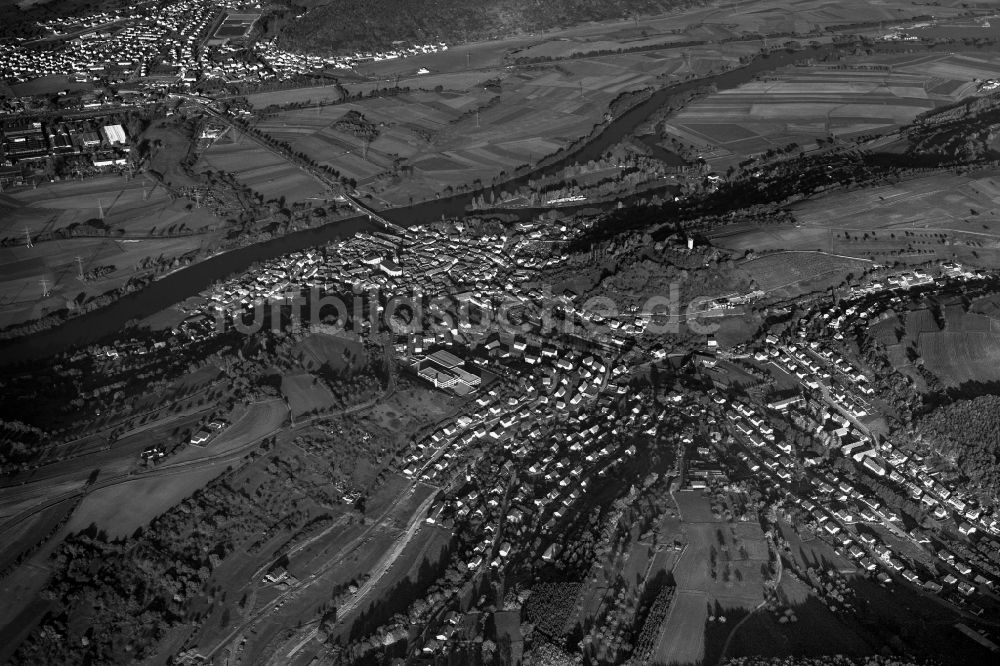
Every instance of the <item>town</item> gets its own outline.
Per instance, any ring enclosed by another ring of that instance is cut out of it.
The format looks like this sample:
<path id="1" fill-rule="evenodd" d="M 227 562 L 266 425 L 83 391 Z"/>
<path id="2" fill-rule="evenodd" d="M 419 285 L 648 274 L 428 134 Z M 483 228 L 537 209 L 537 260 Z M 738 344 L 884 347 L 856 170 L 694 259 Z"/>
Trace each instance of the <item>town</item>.
<path id="1" fill-rule="evenodd" d="M 0 528 L 0 663 L 23 664 L 618 666 L 927 666 L 990 663 L 1000 650 L 1000 146 L 1000 60 L 994 8 L 951 0 L 930 5 L 901 0 L 688 2 L 313 0 L 107 0 L 61 3 L 27 1 L 0 6 Z"/>

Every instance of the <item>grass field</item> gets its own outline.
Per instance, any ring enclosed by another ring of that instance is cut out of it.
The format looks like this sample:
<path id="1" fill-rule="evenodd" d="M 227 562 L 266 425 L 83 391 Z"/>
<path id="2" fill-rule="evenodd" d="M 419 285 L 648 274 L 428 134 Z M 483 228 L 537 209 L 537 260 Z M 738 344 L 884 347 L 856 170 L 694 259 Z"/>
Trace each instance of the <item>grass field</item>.
<path id="1" fill-rule="evenodd" d="M 3 533 L 3 545 L 0 551 L 0 571 L 4 570 L 16 560 L 19 555 L 31 549 L 55 527 L 72 510 L 76 503 L 76 499 L 69 499 L 38 513 L 30 519 L 24 521 Z"/>
<path id="2" fill-rule="evenodd" d="M 658 662 L 684 664 L 697 663 L 706 656 L 705 627 L 709 608 L 719 606 L 732 609 L 751 609 L 763 600 L 763 579 L 760 567 L 768 562 L 767 545 L 758 523 L 729 523 L 716 518 L 711 512 L 709 499 L 699 491 L 682 491 L 673 494 L 682 515 L 682 527 L 688 544 L 672 570 L 678 585 L 677 596 L 662 629 L 656 652 Z"/>
<path id="3" fill-rule="evenodd" d="M 282 377 L 281 389 L 287 400 L 292 414 L 296 416 L 324 411 L 334 405 L 335 399 L 329 388 L 316 377 L 306 373 L 287 375 Z"/>
<path id="4" fill-rule="evenodd" d="M 322 103 L 327 104 L 339 101 L 342 97 L 336 85 L 325 85 L 291 89 L 259 92 L 246 95 L 248 102 L 255 108 L 264 109 L 271 105 L 282 105 L 292 103 Z"/>
<path id="5" fill-rule="evenodd" d="M 793 559 L 797 567 L 803 570 L 810 566 L 815 567 L 819 566 L 835 568 L 843 572 L 853 572 L 857 570 L 856 566 L 850 561 L 837 554 L 830 545 L 820 539 L 803 540 L 790 524 L 782 522 L 779 525 L 779 533 L 788 543 L 792 553 L 783 555 Z"/>
<path id="6" fill-rule="evenodd" d="M 986 77 L 1000 65 L 1000 57 L 980 54 L 935 54 L 931 55 L 873 56 L 843 60 L 834 65 L 821 64 L 808 67 L 789 67 L 734 89 L 718 92 L 690 105 L 669 119 L 663 129 L 667 135 L 707 152 L 706 158 L 714 169 L 723 170 L 751 155 L 794 143 L 806 150 L 816 149 L 816 139 L 832 135 L 846 139 L 868 134 L 888 132 L 913 120 L 918 114 L 959 100 L 975 92 L 974 79 Z"/>
<path id="7" fill-rule="evenodd" d="M 461 404 L 460 399 L 453 398 L 439 391 L 430 391 L 423 387 L 419 387 L 395 392 L 389 399 L 378 403 L 367 413 L 365 420 L 392 433 L 408 433 L 418 429 L 425 424 L 437 422 L 455 411 L 456 407 Z"/>
<path id="8" fill-rule="evenodd" d="M 277 430 L 287 418 L 288 410 L 284 402 L 275 398 L 266 401 L 254 403 L 248 406 L 239 406 L 227 417 L 232 423 L 204 447 L 187 446 L 170 459 L 170 463 L 184 463 L 237 451 L 267 436 Z"/>
<path id="9" fill-rule="evenodd" d="M 105 531 L 113 538 L 129 536 L 138 528 L 143 526 L 204 486 L 214 478 L 225 471 L 224 467 L 209 467 L 193 469 L 182 474 L 138 479 L 95 491 L 85 498 L 68 523 L 68 529 L 73 532 L 85 529 L 92 524 Z"/>
<path id="10" fill-rule="evenodd" d="M 338 373 L 355 371 L 365 366 L 367 362 L 367 355 L 361 342 L 342 337 L 324 334 L 314 334 L 307 337 L 296 345 L 296 351 L 305 355 L 304 365 L 307 370 L 314 370 L 328 364 L 333 371 Z"/>
<path id="11" fill-rule="evenodd" d="M 815 657 L 832 654 L 839 654 L 857 657 L 872 653 L 874 649 L 856 628 L 853 622 L 843 622 L 839 616 L 829 611 L 816 597 L 811 596 L 794 606 L 797 622 L 784 624 L 779 622 L 771 612 L 761 611 L 752 615 L 733 637 L 729 650 L 729 657 L 748 656 L 780 657 L 790 655 Z"/>
<path id="12" fill-rule="evenodd" d="M 656 649 L 658 663 L 671 664 L 687 664 L 700 663 L 705 652 L 704 637 L 705 624 L 708 616 L 709 601 L 706 593 L 692 590 L 677 590 Z"/>
<path id="13" fill-rule="evenodd" d="M 110 533 L 125 535 L 186 497 L 223 471 L 230 459 L 204 460 L 226 454 L 234 454 L 278 428 L 287 416 L 287 408 L 280 399 L 256 404 L 251 408 L 240 407 L 229 417 L 233 424 L 206 448 L 186 447 L 163 464 L 182 466 L 174 470 L 165 470 L 156 476 L 142 477 L 94 491 L 85 498 L 68 523 L 70 529 L 82 529 L 94 522 Z M 74 458 L 50 464 L 23 478 L 24 484 L 5 489 L 0 494 L 2 516 L 12 516 L 51 497 L 78 488 L 93 470 L 98 470 L 98 481 L 123 475 L 137 469 L 139 452 L 150 444 L 173 445 L 180 441 L 181 433 L 190 428 L 205 415 L 197 410 L 190 414 L 169 418 L 141 427 L 119 439 L 113 447 L 96 449 L 83 458 Z M 212 370 L 197 373 L 202 380 L 211 375 Z M 63 449 L 66 455 L 83 453 L 72 449 Z M 186 466 L 197 461 L 203 461 L 201 466 Z"/>
<path id="14" fill-rule="evenodd" d="M 94 84 L 77 82 L 64 75 L 49 75 L 21 83 L 10 85 L 11 89 L 16 96 L 45 95 L 52 95 L 65 90 L 73 92 L 79 92 L 95 90 Z"/>

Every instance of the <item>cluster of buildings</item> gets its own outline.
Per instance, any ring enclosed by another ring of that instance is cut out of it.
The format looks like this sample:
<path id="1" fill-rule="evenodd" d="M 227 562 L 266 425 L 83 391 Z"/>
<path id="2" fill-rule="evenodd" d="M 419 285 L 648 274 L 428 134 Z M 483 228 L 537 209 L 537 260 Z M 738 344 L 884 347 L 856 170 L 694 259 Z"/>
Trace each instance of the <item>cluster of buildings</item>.
<path id="1" fill-rule="evenodd" d="M 469 371 L 465 366 L 465 361 L 445 350 L 438 350 L 430 354 L 415 356 L 412 361 L 414 369 L 417 375 L 437 388 L 449 389 L 460 395 L 465 395 L 475 390 L 481 384 L 481 377 L 479 373 Z"/>
<path id="2" fill-rule="evenodd" d="M 78 82 L 103 81 L 114 84 L 139 81 L 153 88 L 190 85 L 204 78 L 244 82 L 260 82 L 280 80 L 329 68 L 345 69 L 366 61 L 380 61 L 446 50 L 448 45 L 440 43 L 395 47 L 389 50 L 330 57 L 293 53 L 279 48 L 274 40 L 257 42 L 250 38 L 252 27 L 260 15 L 260 4 L 233 0 L 177 0 L 153 7 L 143 3 L 135 3 L 113 12 L 102 12 L 82 17 L 58 18 L 39 25 L 51 33 L 47 38 L 32 42 L 0 44 L 0 78 L 14 84 L 52 75 L 71 76 Z"/>
<path id="3" fill-rule="evenodd" d="M 465 475 L 464 491 L 437 505 L 429 522 L 463 520 L 475 523 L 482 540 L 470 545 L 465 555 L 467 567 L 472 571 L 485 566 L 500 567 L 511 550 L 522 550 L 526 539 L 539 535 L 549 542 L 541 557 L 551 561 L 561 546 L 557 538 L 561 522 L 580 510 L 578 505 L 597 478 L 612 475 L 638 453 L 629 437 L 641 431 L 657 432 L 659 408 L 629 391 L 627 370 L 620 366 L 604 368 L 601 389 L 571 409 L 553 409 L 557 389 L 529 385 L 527 392 L 508 396 L 495 388 L 477 398 L 474 409 L 417 443 L 405 462 L 404 475 L 447 486 Z M 610 365 L 610 361 L 589 357 L 576 360 L 574 372 L 565 373 L 556 386 L 587 383 L 583 370 L 590 366 Z M 483 449 L 502 452 L 504 474 L 497 475 L 474 468 Z M 501 482 L 505 477 L 518 479 L 516 484 Z M 621 402 L 627 405 L 623 414 L 615 406 Z M 534 370 L 526 373 L 538 377 Z"/>
<path id="4" fill-rule="evenodd" d="M 241 4 L 233 1 L 179 0 L 173 3 L 153 7 L 137 4 L 125 7 L 113 14 L 107 12 L 80 18 L 56 20 L 45 26 L 53 31 L 53 39 L 32 43 L 0 46 L 0 73 L 9 83 L 18 83 L 48 75 L 67 75 L 82 81 L 105 80 L 114 84 L 156 73 L 174 73 L 183 78 L 191 71 L 198 71 L 202 43 L 208 30 L 223 9 Z"/>
<path id="5" fill-rule="evenodd" d="M 945 261 L 938 264 L 933 274 L 929 270 L 921 268 L 899 271 L 889 271 L 882 274 L 873 275 L 865 284 L 852 288 L 847 296 L 851 299 L 858 299 L 867 295 L 875 295 L 885 292 L 898 292 L 933 285 L 940 285 L 950 280 L 968 280 L 984 277 L 984 270 L 966 267 L 955 261 Z"/>
<path id="6" fill-rule="evenodd" d="M 225 318 L 240 319 L 255 310 L 303 294 L 337 296 L 348 312 L 336 312 L 328 308 L 311 314 L 315 321 L 337 318 L 342 325 L 350 317 L 353 334 L 364 335 L 383 324 L 396 331 L 395 352 L 416 375 L 436 387 L 464 394 L 474 391 L 481 381 L 482 369 L 469 370 L 467 362 L 441 348 L 476 348 L 485 365 L 517 361 L 547 376 L 546 381 L 559 382 L 558 374 L 572 371 L 576 359 L 556 350 L 550 334 L 553 328 L 567 338 L 566 345 L 575 355 L 591 347 L 619 354 L 644 333 L 654 316 L 650 313 L 628 312 L 606 316 L 584 310 L 571 294 L 553 295 L 535 281 L 541 269 L 556 266 L 567 259 L 564 248 L 581 229 L 532 222 L 517 224 L 507 235 L 467 233 L 462 224 L 410 227 L 404 234 L 362 233 L 317 250 L 300 251 L 272 261 L 202 292 L 206 302 L 200 311 L 207 319 Z M 592 385 L 586 396 L 552 384 L 554 405 L 574 407 L 598 390 Z M 600 370 L 584 369 L 595 377 Z"/>
<path id="7" fill-rule="evenodd" d="M 886 584 L 898 577 L 974 610 L 973 593 L 991 593 L 999 577 L 997 567 L 968 548 L 973 539 L 986 539 L 988 549 L 1000 548 L 1000 517 L 978 504 L 972 492 L 941 472 L 927 454 L 902 449 L 871 432 L 865 424 L 866 417 L 878 415 L 867 399 L 874 392 L 865 373 L 835 349 L 808 337 L 803 325 L 796 343 L 783 343 L 771 335 L 753 358 L 776 372 L 795 378 L 799 388 L 785 398 L 755 405 L 751 400 L 732 400 L 716 392 L 712 399 L 723 414 L 734 443 L 742 444 L 737 455 L 763 486 L 781 490 L 786 508 L 842 555 Z M 826 322 L 828 330 L 841 330 L 878 314 L 878 303 L 863 307 L 848 300 L 832 310 L 808 314 Z M 873 488 L 891 488 L 902 501 L 918 502 L 937 522 L 938 529 L 930 530 L 918 525 L 907 528 L 907 522 Z M 872 483 L 852 482 L 833 461 L 849 460 L 857 474 L 872 479 Z M 801 450 L 781 430 L 789 423 L 812 444 Z M 893 291 L 885 291 L 885 298 L 891 301 Z"/>
<path id="8" fill-rule="evenodd" d="M 466 344 L 477 322 L 472 319 L 476 311 L 485 311 L 510 298 L 527 304 L 530 295 L 520 296 L 520 285 L 530 280 L 536 268 L 558 259 L 555 248 L 570 239 L 569 230 L 543 226 L 521 228 L 529 233 L 512 236 L 467 234 L 460 225 L 454 229 L 410 227 L 404 236 L 385 233 L 363 233 L 329 245 L 321 251 L 303 251 L 269 262 L 258 269 L 220 284 L 202 294 L 206 299 L 206 314 L 224 313 L 231 315 L 282 297 L 289 292 L 297 294 L 306 289 L 341 295 L 376 293 L 388 299 L 394 297 L 419 297 L 428 304 L 435 299 L 447 299 L 448 305 L 464 309 L 452 326 L 436 326 L 416 331 L 402 343 L 401 352 L 408 354 L 420 353 L 434 345 Z M 354 324 L 358 334 L 369 332 L 373 317 L 395 315 L 384 311 L 384 301 L 374 298 L 366 318 Z M 534 249 L 547 253 L 548 261 L 525 257 Z"/>
<path id="9" fill-rule="evenodd" d="M 365 62 L 376 62 L 444 51 L 449 47 L 443 42 L 397 47 L 389 50 L 372 52 L 358 52 L 350 55 L 336 56 L 321 56 L 291 52 L 280 48 L 277 44 L 277 39 L 255 43 L 254 52 L 262 65 L 250 67 L 245 74 L 255 76 L 261 80 L 282 80 L 293 76 L 310 74 L 327 68 L 348 69 Z"/>
<path id="10" fill-rule="evenodd" d="M 534 310 L 545 295 L 535 281 L 541 269 L 565 261 L 564 246 L 580 231 L 542 221 L 517 224 L 504 235 L 470 233 L 460 224 L 409 228 L 404 235 L 370 232 L 328 245 L 321 251 L 295 253 L 205 291 L 204 320 L 220 313 L 239 316 L 241 309 L 308 289 L 337 294 L 364 294 L 376 289 L 387 297 L 422 292 L 429 297 L 450 296 L 452 322 L 430 330 L 396 334 L 396 351 L 417 376 L 433 386 L 463 394 L 479 391 L 468 412 L 432 431 L 401 454 L 400 472 L 410 479 L 447 486 L 465 477 L 466 492 L 435 505 L 428 522 L 474 521 L 483 537 L 462 556 L 468 570 L 499 566 L 528 539 L 540 534 L 551 542 L 544 548 L 546 560 L 556 557 L 560 521 L 571 519 L 595 478 L 613 474 L 635 457 L 634 435 L 658 436 L 663 408 L 632 388 L 620 347 L 642 333 L 650 317 L 632 314 L 600 319 L 621 346 L 577 335 L 575 325 L 549 335 Z M 515 331 L 481 326 L 483 319 L 503 306 L 519 312 Z M 593 321 L 598 315 L 585 312 L 566 296 L 554 298 L 561 318 Z M 477 467 L 485 453 L 501 458 L 500 469 L 485 471 Z M 357 325 L 356 333 L 371 332 L 370 320 Z M 508 391 L 511 380 L 524 384 L 524 390 Z M 375 300 L 374 310 L 383 315 L 383 300 Z M 492 376 L 509 380 L 493 385 Z"/>
<path id="11" fill-rule="evenodd" d="M 68 120 L 55 123 L 30 122 L 0 126 L 0 184 L 6 186 L 17 185 L 17 180 L 23 176 L 20 166 L 44 161 L 52 157 L 75 158 L 77 168 L 94 169 L 125 167 L 130 149 L 129 140 L 123 127 L 119 124 L 103 124 L 87 121 L 74 121 Z"/>

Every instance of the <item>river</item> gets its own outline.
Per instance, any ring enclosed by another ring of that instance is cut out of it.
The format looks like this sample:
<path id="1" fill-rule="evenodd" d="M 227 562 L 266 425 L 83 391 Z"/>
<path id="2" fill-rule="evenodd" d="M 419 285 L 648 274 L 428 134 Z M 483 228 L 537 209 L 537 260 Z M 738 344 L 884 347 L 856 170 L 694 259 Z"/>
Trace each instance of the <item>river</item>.
<path id="1" fill-rule="evenodd" d="M 294 232 L 278 238 L 222 253 L 169 274 L 137 292 L 129 294 L 102 308 L 74 317 L 56 327 L 4 343 L 0 348 L 0 365 L 46 357 L 76 346 L 91 344 L 122 330 L 127 322 L 149 316 L 198 293 L 216 281 L 247 269 L 254 263 L 273 259 L 291 252 L 317 246 L 361 232 L 377 230 L 378 226 L 364 217 L 355 217 L 330 223 L 321 227 Z M 757 57 L 749 64 L 718 74 L 684 82 L 658 90 L 647 100 L 636 105 L 605 125 L 582 145 L 545 162 L 543 166 L 510 182 L 514 186 L 542 173 L 551 174 L 570 164 L 597 159 L 614 145 L 629 135 L 672 97 L 713 83 L 718 90 L 732 89 L 751 80 L 759 74 L 809 58 L 820 59 L 838 52 L 840 47 L 831 44 L 790 52 L 784 50 Z M 446 217 L 462 215 L 478 191 L 446 198 L 437 199 L 381 212 L 385 218 L 402 227 L 424 224 Z M 914 48 L 914 44 L 886 45 L 886 50 Z M 955 46 L 944 45 L 940 50 L 957 50 Z M 534 211 L 523 211 L 524 215 L 538 213 Z M 975 50 L 968 46 L 959 50 Z"/>

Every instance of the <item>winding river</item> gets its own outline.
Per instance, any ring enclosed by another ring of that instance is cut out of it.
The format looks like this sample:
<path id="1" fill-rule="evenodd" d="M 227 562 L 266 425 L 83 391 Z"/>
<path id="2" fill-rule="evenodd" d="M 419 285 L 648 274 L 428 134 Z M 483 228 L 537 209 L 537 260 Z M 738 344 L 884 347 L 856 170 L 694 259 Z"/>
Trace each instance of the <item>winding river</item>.
<path id="1" fill-rule="evenodd" d="M 291 252 L 317 246 L 364 231 L 373 231 L 379 228 L 365 217 L 359 216 L 288 234 L 282 237 L 221 253 L 165 276 L 139 291 L 125 296 L 102 308 L 72 318 L 59 326 L 5 343 L 0 349 L 0 365 L 46 357 L 75 346 L 90 344 L 118 332 L 130 321 L 144 318 L 198 293 L 215 281 L 246 270 L 254 263 L 272 259 Z M 750 81 L 759 74 L 810 58 L 821 59 L 837 53 L 842 47 L 833 44 L 806 48 L 796 52 L 781 51 L 757 57 L 748 64 L 722 73 L 680 83 L 658 90 L 648 99 L 634 106 L 607 124 L 583 144 L 545 161 L 543 166 L 510 182 L 516 185 L 542 173 L 552 173 L 567 165 L 599 158 L 611 147 L 629 135 L 672 97 L 713 83 L 718 90 L 731 89 Z M 384 217 L 402 227 L 428 223 L 442 218 L 461 215 L 478 191 L 442 199 L 432 200 L 383 212 Z M 913 49 L 913 44 L 899 44 L 899 50 Z M 969 47 L 949 46 L 953 50 L 975 50 Z M 522 211 L 523 215 L 536 214 L 538 210 Z"/>

